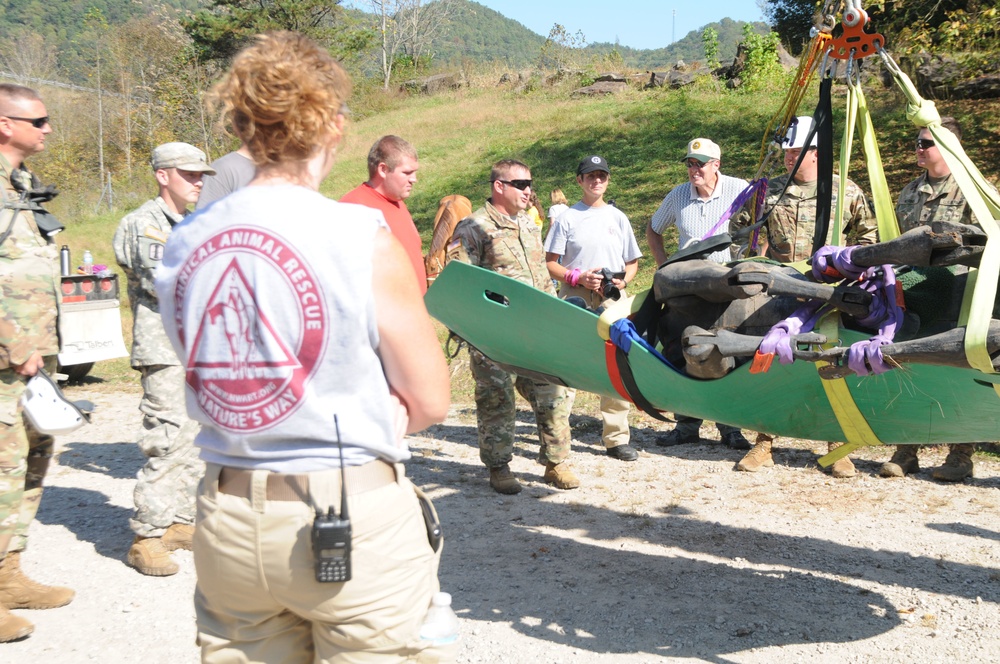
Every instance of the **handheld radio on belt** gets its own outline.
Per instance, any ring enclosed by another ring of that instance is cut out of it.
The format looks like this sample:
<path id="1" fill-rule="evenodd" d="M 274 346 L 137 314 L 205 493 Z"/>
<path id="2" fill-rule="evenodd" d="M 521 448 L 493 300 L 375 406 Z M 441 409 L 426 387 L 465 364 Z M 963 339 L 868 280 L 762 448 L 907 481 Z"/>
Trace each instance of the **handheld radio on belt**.
<path id="1" fill-rule="evenodd" d="M 312 544 L 315 561 L 315 577 L 317 582 L 328 583 L 341 583 L 351 580 L 351 568 L 350 563 L 352 531 L 348 513 L 346 478 L 338 417 L 334 416 L 341 470 L 341 508 L 339 518 L 331 505 L 325 515 L 318 508 L 312 529 Z"/>

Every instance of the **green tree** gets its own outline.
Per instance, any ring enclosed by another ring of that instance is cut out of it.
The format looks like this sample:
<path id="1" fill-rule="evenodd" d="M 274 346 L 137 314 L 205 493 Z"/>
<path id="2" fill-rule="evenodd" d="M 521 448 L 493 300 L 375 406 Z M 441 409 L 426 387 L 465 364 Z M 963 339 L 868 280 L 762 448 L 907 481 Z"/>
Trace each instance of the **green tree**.
<path id="1" fill-rule="evenodd" d="M 909 52 L 943 47 L 954 31 L 962 33 L 965 42 L 974 42 L 981 37 L 987 37 L 981 43 L 986 49 L 995 51 L 1000 45 L 995 37 L 996 0 L 883 0 L 863 7 L 871 19 L 867 30 L 882 33 L 889 48 L 897 52 Z M 801 45 L 808 41 L 810 30 L 819 15 L 835 14 L 837 22 L 841 19 L 842 5 L 841 0 L 826 0 L 822 3 L 815 0 L 762 0 L 765 15 L 773 29 L 793 52 L 801 50 Z"/>
<path id="2" fill-rule="evenodd" d="M 765 36 L 760 35 L 754 31 L 752 25 L 746 23 L 743 30 L 743 43 L 746 49 L 746 64 L 741 74 L 742 84 L 739 90 L 747 92 L 753 92 L 768 88 L 779 81 L 783 72 L 777 56 L 779 41 L 777 34 L 772 32 Z"/>
<path id="3" fill-rule="evenodd" d="M 344 48 L 353 49 L 358 42 L 353 34 L 342 40 L 338 39 L 342 32 L 350 29 L 350 22 L 346 21 L 340 0 L 210 0 L 210 6 L 181 21 L 182 25 L 193 41 L 200 59 L 227 61 L 257 34 L 274 30 L 290 30 L 302 33 L 322 44 L 337 56 Z"/>
<path id="4" fill-rule="evenodd" d="M 719 65 L 719 40 L 718 32 L 710 26 L 704 29 L 702 33 L 702 39 L 705 55 L 705 60 L 708 67 L 715 70 Z"/>
<path id="5" fill-rule="evenodd" d="M 816 0 L 763 0 L 764 13 L 772 29 L 793 54 L 799 54 L 803 49 L 803 45 L 810 40 L 810 31 L 813 26 L 815 16 L 822 11 L 819 7 Z"/>
<path id="6" fill-rule="evenodd" d="M 582 50 L 586 45 L 586 39 L 581 30 L 571 34 L 563 25 L 557 23 L 553 25 L 547 38 L 541 49 L 539 65 L 543 68 L 554 69 L 578 68 Z"/>

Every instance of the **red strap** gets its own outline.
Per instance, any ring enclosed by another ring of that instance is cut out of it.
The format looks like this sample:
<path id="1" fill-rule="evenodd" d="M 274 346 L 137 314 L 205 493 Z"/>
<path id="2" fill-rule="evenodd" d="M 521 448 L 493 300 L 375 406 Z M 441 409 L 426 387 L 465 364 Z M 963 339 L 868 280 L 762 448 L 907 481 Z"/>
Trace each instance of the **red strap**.
<path id="1" fill-rule="evenodd" d="M 609 339 L 605 343 L 605 358 L 609 378 L 614 388 L 619 394 L 623 398 L 631 402 L 633 402 L 625 388 L 620 375 L 616 358 L 616 347 Z"/>

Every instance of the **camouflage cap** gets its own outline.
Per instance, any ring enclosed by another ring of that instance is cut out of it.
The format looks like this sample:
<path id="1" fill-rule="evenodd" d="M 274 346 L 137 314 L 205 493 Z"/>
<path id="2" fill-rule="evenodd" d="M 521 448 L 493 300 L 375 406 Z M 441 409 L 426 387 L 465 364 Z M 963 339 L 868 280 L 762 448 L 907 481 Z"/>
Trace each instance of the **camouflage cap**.
<path id="1" fill-rule="evenodd" d="M 156 147 L 152 153 L 151 162 L 153 170 L 176 168 L 187 171 L 201 172 L 211 175 L 217 173 L 208 165 L 205 153 L 201 150 L 189 144 L 181 142 L 170 142 Z"/>

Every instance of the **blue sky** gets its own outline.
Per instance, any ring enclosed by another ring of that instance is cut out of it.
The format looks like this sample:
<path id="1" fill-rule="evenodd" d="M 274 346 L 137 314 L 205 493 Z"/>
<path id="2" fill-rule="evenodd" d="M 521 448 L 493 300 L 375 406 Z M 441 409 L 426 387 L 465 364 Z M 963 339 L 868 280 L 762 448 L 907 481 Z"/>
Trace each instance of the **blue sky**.
<path id="1" fill-rule="evenodd" d="M 689 32 L 726 17 L 736 20 L 751 21 L 765 20 L 756 0 L 696 0 L 681 4 L 654 0 L 620 0 L 614 1 L 576 0 L 474 0 L 516 21 L 544 37 L 556 23 L 563 25 L 572 35 L 581 30 L 587 42 L 618 42 L 622 45 L 640 49 L 663 48 L 671 43 L 671 35 L 680 40 Z"/>

